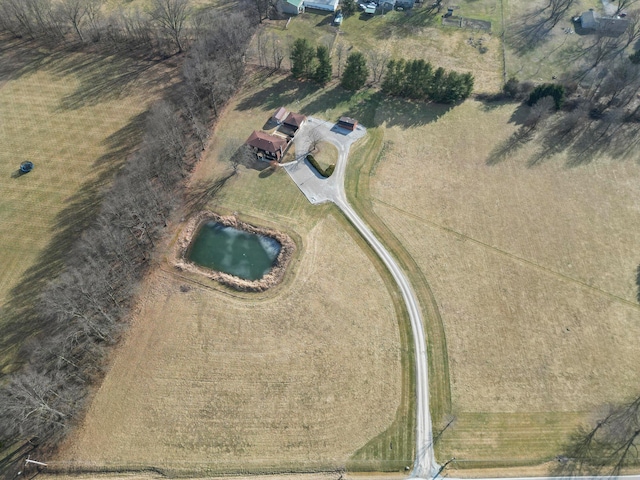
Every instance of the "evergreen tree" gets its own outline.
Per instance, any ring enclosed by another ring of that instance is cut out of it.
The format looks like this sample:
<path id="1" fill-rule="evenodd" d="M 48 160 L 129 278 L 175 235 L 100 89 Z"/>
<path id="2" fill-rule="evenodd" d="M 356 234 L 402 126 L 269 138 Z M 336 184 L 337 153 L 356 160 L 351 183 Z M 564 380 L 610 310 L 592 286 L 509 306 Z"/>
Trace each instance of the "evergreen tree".
<path id="1" fill-rule="evenodd" d="M 331 80 L 332 74 L 332 67 L 330 58 L 328 48 L 324 46 L 318 46 L 316 52 L 318 63 L 314 73 L 314 79 L 318 84 L 324 85 Z"/>
<path id="2" fill-rule="evenodd" d="M 315 53 L 313 48 L 307 39 L 302 38 L 295 40 L 291 53 L 291 57 L 292 66 L 291 70 L 294 77 L 300 79 L 304 78 L 306 79 L 311 78 L 315 68 Z"/>
<path id="3" fill-rule="evenodd" d="M 404 76 L 404 67 L 405 61 L 401 59 L 399 60 L 391 60 L 387 65 L 387 69 L 381 87 L 382 90 L 385 94 L 395 96 L 403 96 L 403 90 L 404 84 L 403 80 Z"/>
<path id="4" fill-rule="evenodd" d="M 433 74 L 428 90 L 428 97 L 432 100 L 436 102 L 441 102 L 444 96 L 444 91 L 446 87 L 445 83 L 447 75 L 445 71 L 442 67 L 438 67 Z"/>
<path id="5" fill-rule="evenodd" d="M 560 109 L 564 101 L 565 91 L 564 86 L 553 84 L 543 84 L 537 86 L 531 93 L 527 101 L 527 106 L 534 106 L 542 97 L 551 96 L 554 100 L 556 111 Z"/>
<path id="6" fill-rule="evenodd" d="M 342 77 L 341 86 L 347 90 L 354 91 L 363 87 L 369 75 L 366 60 L 363 54 L 359 52 L 353 52 L 347 59 L 346 66 Z"/>

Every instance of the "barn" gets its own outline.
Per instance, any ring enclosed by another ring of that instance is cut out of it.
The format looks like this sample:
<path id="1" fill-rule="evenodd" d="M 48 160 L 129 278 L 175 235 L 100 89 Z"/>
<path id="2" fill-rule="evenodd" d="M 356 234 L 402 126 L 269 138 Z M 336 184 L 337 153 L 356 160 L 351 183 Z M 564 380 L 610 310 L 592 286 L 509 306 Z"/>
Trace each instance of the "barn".
<path id="1" fill-rule="evenodd" d="M 337 126 L 341 128 L 343 128 L 352 131 L 356 129 L 358 124 L 357 120 L 354 119 L 349 117 L 343 116 L 338 121 Z"/>

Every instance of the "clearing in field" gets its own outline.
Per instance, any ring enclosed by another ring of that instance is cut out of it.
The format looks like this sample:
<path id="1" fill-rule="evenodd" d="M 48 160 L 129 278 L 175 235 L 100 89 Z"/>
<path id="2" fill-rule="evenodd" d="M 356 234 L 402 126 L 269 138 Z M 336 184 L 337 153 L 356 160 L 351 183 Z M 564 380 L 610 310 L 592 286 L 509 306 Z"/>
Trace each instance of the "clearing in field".
<path id="1" fill-rule="evenodd" d="M 389 289 L 384 268 L 333 206 L 312 206 L 282 169 L 274 170 L 266 164 L 239 164 L 233 177 L 229 160 L 253 129 L 260 129 L 273 112 L 272 104 L 307 113 L 317 99 L 311 92 L 290 88 L 287 79 L 277 76 L 266 80 L 257 77 L 220 119 L 210 151 L 194 172 L 189 189 L 191 205 L 206 206 L 222 214 L 236 213 L 247 222 L 287 232 L 296 241 L 297 251 L 283 284 L 260 294 L 238 293 L 171 267 L 169 255 L 143 287 L 128 337 L 113 355 L 113 365 L 97 393 L 77 434 L 64 445 L 56 466 L 72 468 L 107 469 L 137 469 L 151 466 L 169 474 L 334 470 L 345 467 L 356 452 L 357 468 L 402 469 L 413 462 L 413 399 L 411 370 L 403 364 L 411 355 L 402 309 L 395 291 Z M 335 115 L 343 114 L 348 105 L 335 91 Z"/>
<path id="2" fill-rule="evenodd" d="M 36 52 L 16 41 L 6 40 L 0 59 L 0 172 L 3 179 L 3 191 L 0 200 L 0 231 L 2 258 L 0 266 L 0 303 L 2 310 L 0 345 L 0 372 L 9 368 L 22 341 L 38 330 L 38 326 L 29 322 L 31 305 L 41 286 L 54 275 L 75 236 L 92 217 L 99 204 L 100 193 L 139 140 L 141 118 L 147 107 L 172 80 L 163 64 L 156 65 L 97 55 Z M 32 161 L 36 167 L 29 174 L 19 175 L 17 171 L 22 161 Z"/>
<path id="3" fill-rule="evenodd" d="M 561 154 L 535 167 L 528 167 L 527 158 L 536 145 L 530 145 L 495 165 L 487 162 L 492 150 L 516 128 L 511 121 L 515 106 L 510 104 L 486 106 L 472 100 L 447 111 L 430 106 L 427 112 L 406 111 L 405 123 L 388 124 L 389 108 L 397 119 L 402 114 L 397 105 L 380 105 L 376 114 L 384 130 L 368 181 L 375 215 L 392 231 L 419 267 L 434 295 L 446 334 L 451 406 L 435 415 L 436 433 L 449 424 L 437 441 L 437 455 L 440 462 L 456 456 L 458 468 L 537 464 L 554 458 L 576 425 L 605 403 L 622 401 L 637 393 L 640 374 L 635 367 L 639 327 L 636 277 L 640 236 L 640 171 L 637 158 L 604 158 L 570 169 Z"/>

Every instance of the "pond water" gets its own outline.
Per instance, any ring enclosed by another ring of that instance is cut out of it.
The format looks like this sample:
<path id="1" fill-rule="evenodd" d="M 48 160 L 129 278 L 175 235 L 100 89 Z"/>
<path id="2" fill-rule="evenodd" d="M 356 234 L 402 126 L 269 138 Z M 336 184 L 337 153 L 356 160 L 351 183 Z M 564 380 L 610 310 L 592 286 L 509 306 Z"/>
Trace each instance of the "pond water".
<path id="1" fill-rule="evenodd" d="M 257 280 L 264 276 L 271 268 L 281 249 L 280 243 L 271 237 L 254 234 L 212 221 L 202 224 L 188 252 L 188 260 L 201 266 L 233 275 L 248 280 Z"/>

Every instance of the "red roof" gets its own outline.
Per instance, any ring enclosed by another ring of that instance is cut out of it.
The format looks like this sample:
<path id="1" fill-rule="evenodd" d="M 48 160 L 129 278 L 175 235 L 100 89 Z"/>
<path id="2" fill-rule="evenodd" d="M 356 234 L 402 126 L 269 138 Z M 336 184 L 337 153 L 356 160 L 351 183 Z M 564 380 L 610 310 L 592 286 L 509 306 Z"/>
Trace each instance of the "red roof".
<path id="1" fill-rule="evenodd" d="M 287 115 L 287 111 L 284 107 L 281 107 L 273 114 L 272 118 L 278 122 L 282 122 L 286 116 Z"/>
<path id="2" fill-rule="evenodd" d="M 287 143 L 285 139 L 259 131 L 253 131 L 253 132 L 245 143 L 250 146 L 254 147 L 261 150 L 275 154 L 285 147 Z"/>
<path id="3" fill-rule="evenodd" d="M 339 122 L 340 123 L 346 124 L 349 125 L 357 125 L 358 121 L 350 117 L 342 116 L 344 117 L 340 117 Z"/>
<path id="4" fill-rule="evenodd" d="M 299 128 L 306 120 L 306 116 L 302 115 L 303 114 L 298 114 L 291 112 L 284 121 L 283 123 L 287 125 L 293 126 Z"/>

